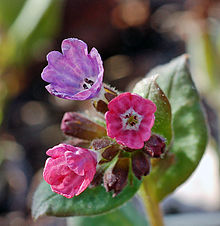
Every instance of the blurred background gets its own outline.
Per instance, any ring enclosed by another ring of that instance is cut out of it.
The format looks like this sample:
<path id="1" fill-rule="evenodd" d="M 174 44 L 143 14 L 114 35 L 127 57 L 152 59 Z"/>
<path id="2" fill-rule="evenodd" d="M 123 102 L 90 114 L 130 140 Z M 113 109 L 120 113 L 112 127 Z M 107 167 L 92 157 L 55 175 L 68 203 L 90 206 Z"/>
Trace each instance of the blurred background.
<path id="1" fill-rule="evenodd" d="M 30 209 L 32 194 L 38 183 L 46 157 L 45 153 L 47 149 L 61 142 L 64 138 L 60 129 L 60 122 L 65 111 L 84 111 L 88 104 L 54 98 L 44 88 L 46 84 L 40 77 L 43 68 L 47 65 L 46 56 L 49 51 L 59 50 L 63 39 L 73 37 L 81 39 L 87 43 L 90 49 L 95 46 L 101 54 L 105 70 L 104 81 L 122 91 L 128 90 L 154 66 L 168 62 L 172 59 L 184 53 L 189 53 L 194 82 L 195 81 L 200 92 L 207 116 L 210 129 L 210 141 L 206 152 L 199 166 L 190 179 L 162 203 L 165 214 L 216 212 L 220 210 L 219 147 L 220 84 L 220 1 L 213 0 L 104 0 L 0 0 L 0 225 L 65 225 L 63 219 L 45 217 L 33 223 L 30 214 Z"/>

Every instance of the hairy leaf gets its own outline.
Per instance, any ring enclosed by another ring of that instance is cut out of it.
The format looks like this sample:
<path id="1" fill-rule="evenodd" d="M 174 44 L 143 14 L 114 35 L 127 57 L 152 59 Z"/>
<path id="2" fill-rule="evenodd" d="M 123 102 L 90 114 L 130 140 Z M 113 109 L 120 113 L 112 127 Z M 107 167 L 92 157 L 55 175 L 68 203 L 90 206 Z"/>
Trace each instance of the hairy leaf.
<path id="1" fill-rule="evenodd" d="M 171 123 L 172 125 L 171 118 L 172 114 L 171 113 L 171 107 L 169 102 L 166 96 L 159 86 L 156 81 L 158 75 L 157 75 L 147 78 L 146 78 L 137 83 L 133 91 L 134 92 L 140 95 L 145 98 L 149 99 L 155 103 L 157 107 L 157 111 L 155 113 L 155 121 L 154 125 L 152 129 L 152 132 L 161 135 L 165 138 L 166 138 L 166 144 L 169 145 L 171 141 L 172 137 L 172 128 Z"/>
<path id="2" fill-rule="evenodd" d="M 149 225 L 145 216 L 138 211 L 132 203 L 133 202 L 128 202 L 120 208 L 117 209 L 106 214 L 101 215 L 92 217 L 76 217 L 68 218 L 67 221 L 67 226 L 96 226 L 110 226 L 114 225 L 127 226 L 131 226 L 136 225 L 141 226 L 145 226 Z"/>
<path id="3" fill-rule="evenodd" d="M 169 100 L 172 111 L 173 141 L 172 147 L 164 159 L 157 160 L 152 162 L 153 167 L 151 173 L 144 180 L 154 198 L 159 201 L 161 200 L 173 191 L 190 176 L 197 166 L 204 152 L 207 141 L 207 131 L 205 119 L 201 105 L 199 96 L 191 77 L 187 62 L 188 58 L 185 54 L 175 59 L 169 63 L 155 68 L 147 76 L 149 77 L 153 75 L 158 74 L 157 82 Z M 154 131 L 160 133 L 161 128 L 159 128 Z"/>
<path id="4" fill-rule="evenodd" d="M 123 190 L 120 194 L 113 198 L 112 196 L 112 192 L 106 192 L 104 187 L 100 185 L 100 186 L 93 188 L 88 188 L 82 193 L 78 196 L 68 199 L 62 196 L 51 191 L 50 186 L 44 181 L 40 184 L 35 193 L 33 198 L 32 209 L 32 214 L 35 219 L 42 215 L 59 216 L 63 217 L 66 216 L 85 216 L 96 215 L 101 214 L 120 206 L 131 198 L 132 198 L 139 188 L 141 182 L 134 177 L 132 185 L 128 184 Z"/>

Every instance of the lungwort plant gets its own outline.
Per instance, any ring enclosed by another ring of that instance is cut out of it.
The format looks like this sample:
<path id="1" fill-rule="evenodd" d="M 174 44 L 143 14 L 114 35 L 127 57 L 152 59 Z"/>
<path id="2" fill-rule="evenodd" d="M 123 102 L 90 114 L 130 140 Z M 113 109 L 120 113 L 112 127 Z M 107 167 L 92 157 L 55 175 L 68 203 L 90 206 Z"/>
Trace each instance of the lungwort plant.
<path id="1" fill-rule="evenodd" d="M 204 152 L 207 141 L 207 133 L 205 120 L 197 91 L 191 77 L 188 65 L 188 58 L 185 54 L 175 59 L 168 64 L 154 68 L 143 80 L 136 84 L 132 92 L 120 93 L 113 88 L 103 83 L 104 70 L 102 61 L 98 51 L 94 48 L 88 53 L 87 45 L 81 40 L 73 38 L 62 41 L 62 53 L 54 50 L 47 55 L 48 64 L 42 72 L 42 79 L 50 84 L 45 87 L 51 94 L 61 98 L 82 101 L 90 99 L 93 106 L 99 112 L 97 117 L 93 119 L 85 114 L 70 112 L 65 113 L 61 125 L 61 129 L 68 138 L 63 143 L 49 149 L 46 153 L 49 157 L 44 166 L 43 175 L 44 181 L 41 182 L 34 195 L 32 209 L 32 214 L 35 219 L 43 215 L 68 217 L 66 216 L 91 216 L 103 214 L 120 206 L 129 200 L 138 192 L 144 203 L 151 225 L 158 226 L 163 225 L 162 215 L 158 204 L 188 178 L 197 166 Z M 113 215 L 122 220 L 123 214 L 117 214 L 123 209 L 118 209 Z M 107 219 L 109 214 L 91 219 Z M 129 213 L 135 215 L 135 210 Z"/>

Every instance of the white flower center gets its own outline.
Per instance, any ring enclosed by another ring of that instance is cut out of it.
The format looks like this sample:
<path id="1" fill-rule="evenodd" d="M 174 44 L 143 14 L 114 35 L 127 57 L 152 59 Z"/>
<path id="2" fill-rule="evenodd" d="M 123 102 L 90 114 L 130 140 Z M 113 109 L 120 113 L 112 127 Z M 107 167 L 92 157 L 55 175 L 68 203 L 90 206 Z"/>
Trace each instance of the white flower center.
<path id="1" fill-rule="evenodd" d="M 87 78 L 85 78 L 82 86 L 83 86 L 84 89 L 90 89 L 94 83 L 95 82 Z"/>
<path id="2" fill-rule="evenodd" d="M 136 112 L 135 112 L 133 108 L 129 108 L 131 109 L 128 109 L 125 113 L 120 116 L 122 120 L 123 128 L 125 130 L 138 130 L 141 122 L 143 118 L 143 117 Z"/>

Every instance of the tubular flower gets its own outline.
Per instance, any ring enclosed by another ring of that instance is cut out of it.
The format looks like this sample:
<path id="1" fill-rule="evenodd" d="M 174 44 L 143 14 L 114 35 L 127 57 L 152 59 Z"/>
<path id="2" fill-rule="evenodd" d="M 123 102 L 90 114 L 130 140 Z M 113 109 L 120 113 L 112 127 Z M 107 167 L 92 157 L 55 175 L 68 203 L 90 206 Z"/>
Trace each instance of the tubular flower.
<path id="1" fill-rule="evenodd" d="M 145 153 L 149 155 L 151 157 L 157 158 L 161 158 L 165 152 L 166 146 L 165 140 L 166 141 L 163 137 L 162 137 L 158 135 L 155 134 L 151 136 L 149 140 L 145 143 L 144 149 L 143 149 Z"/>
<path id="2" fill-rule="evenodd" d="M 76 147 L 69 145 L 65 144 L 61 144 L 52 148 L 47 151 L 47 155 L 52 156 L 46 160 L 45 167 L 44 166 L 43 176 L 46 182 L 51 185 L 51 189 L 55 192 L 66 197 L 67 198 L 71 198 L 78 195 L 84 191 L 92 181 L 94 176 L 96 172 L 96 167 L 97 163 L 96 154 L 92 152 L 87 149 Z"/>
<path id="3" fill-rule="evenodd" d="M 123 93 L 118 96 L 109 102 L 108 107 L 109 111 L 105 115 L 107 126 L 107 133 L 110 138 L 115 138 L 118 143 L 122 145 L 126 146 L 132 149 L 138 149 L 143 148 L 145 142 L 150 138 L 151 134 L 151 129 L 154 123 L 155 118 L 154 114 L 156 110 L 156 105 L 151 101 L 140 96 L 136 94 L 127 93 Z"/>
<path id="4" fill-rule="evenodd" d="M 82 41 L 74 38 L 65 39 L 62 43 L 62 53 L 55 51 L 50 52 L 47 56 L 48 65 L 44 69 L 41 75 L 43 80 L 44 80 L 50 84 L 45 87 L 51 94 L 64 99 L 77 100 L 86 100 L 98 96 L 99 93 L 102 87 L 103 73 L 104 73 L 103 64 L 100 56 L 97 50 L 93 47 L 89 54 L 88 53 L 87 45 Z"/>
<path id="5" fill-rule="evenodd" d="M 61 124 L 61 130 L 67 135 L 81 139 L 88 140 L 92 140 L 96 138 L 100 138 L 104 136 L 106 136 L 106 129 L 98 124 L 90 120 L 82 114 L 74 112 L 66 112 L 63 117 Z"/>

